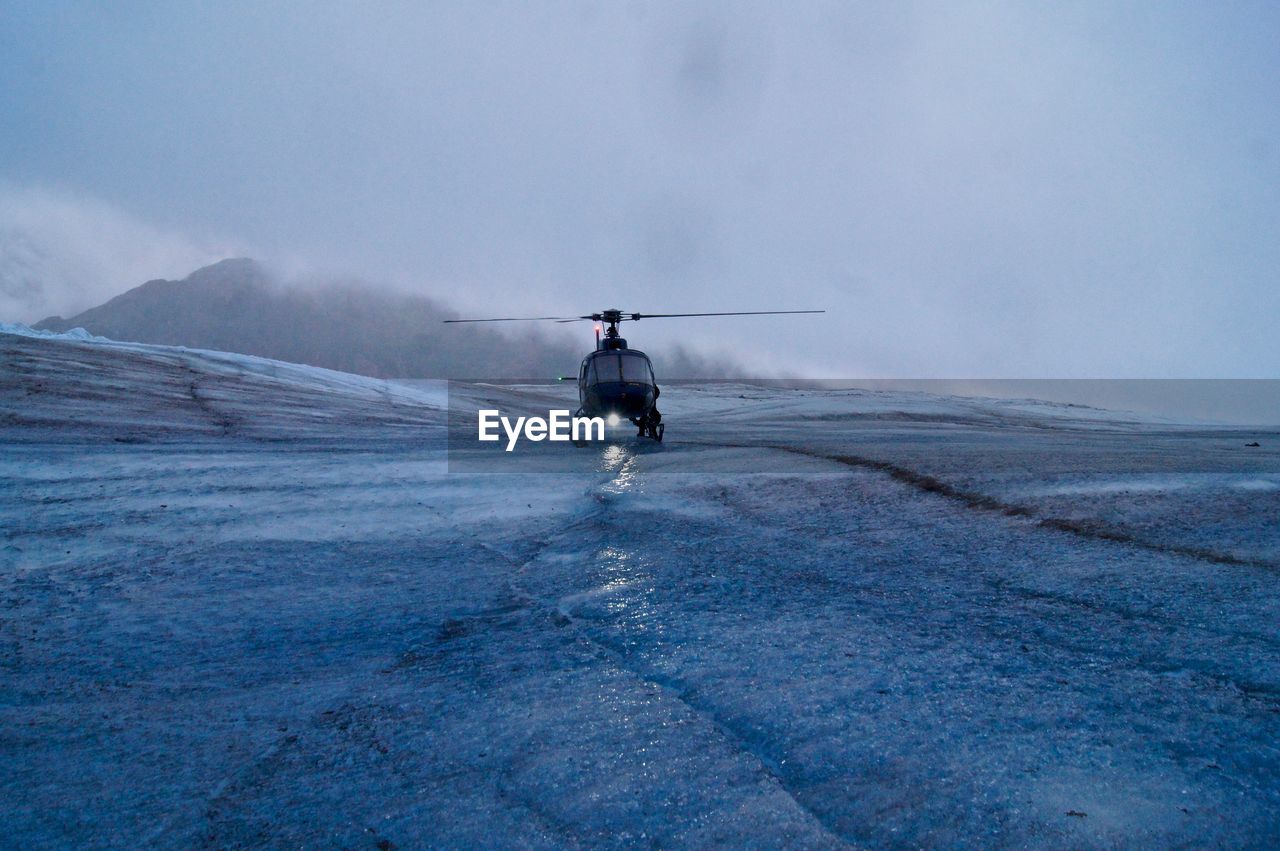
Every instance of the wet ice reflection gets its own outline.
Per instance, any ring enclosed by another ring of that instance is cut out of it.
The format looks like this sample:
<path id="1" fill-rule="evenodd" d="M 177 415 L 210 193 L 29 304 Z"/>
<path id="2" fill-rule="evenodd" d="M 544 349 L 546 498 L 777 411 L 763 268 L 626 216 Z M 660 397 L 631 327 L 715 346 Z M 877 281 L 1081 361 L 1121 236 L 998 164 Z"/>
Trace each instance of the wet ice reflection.
<path id="1" fill-rule="evenodd" d="M 638 484 L 639 480 L 636 457 L 631 449 L 614 443 L 603 450 L 600 457 L 600 472 L 610 474 L 611 478 L 597 486 L 597 494 L 607 497 L 619 495 L 634 490 Z"/>
<path id="2" fill-rule="evenodd" d="M 656 620 L 657 612 L 652 599 L 655 589 L 652 576 L 644 560 L 631 551 L 618 546 L 607 546 L 597 553 L 597 563 L 604 579 L 602 588 L 617 588 L 621 593 L 611 594 L 604 602 L 603 608 L 608 615 L 624 624 L 627 628 L 646 632 L 651 631 Z"/>

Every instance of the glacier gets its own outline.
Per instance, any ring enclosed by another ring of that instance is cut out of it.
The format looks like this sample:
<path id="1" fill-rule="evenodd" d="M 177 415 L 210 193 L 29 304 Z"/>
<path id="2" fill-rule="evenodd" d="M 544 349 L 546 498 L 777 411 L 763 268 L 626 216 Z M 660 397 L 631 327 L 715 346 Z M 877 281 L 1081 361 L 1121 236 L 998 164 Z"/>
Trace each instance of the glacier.
<path id="1" fill-rule="evenodd" d="M 0 812 L 14 846 L 529 847 L 638 846 L 1269 846 L 1280 840 L 1280 429 L 1184 423 L 1064 404 L 881 391 L 792 389 L 723 383 L 664 387 L 665 444 L 640 443 L 625 431 L 602 447 L 542 446 L 532 465 L 471 471 L 448 439 L 449 411 L 565 402 L 574 388 L 384 381 L 226 353 L 124 343 L 0 327 L 0 655 Z"/>

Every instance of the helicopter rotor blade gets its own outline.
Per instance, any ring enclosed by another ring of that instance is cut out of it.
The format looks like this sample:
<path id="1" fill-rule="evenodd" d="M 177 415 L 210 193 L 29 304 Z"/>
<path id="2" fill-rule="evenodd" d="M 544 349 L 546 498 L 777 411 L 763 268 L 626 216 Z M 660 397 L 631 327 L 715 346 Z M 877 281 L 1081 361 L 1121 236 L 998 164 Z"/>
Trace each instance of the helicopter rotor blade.
<path id="1" fill-rule="evenodd" d="M 621 311 L 612 310 L 601 313 L 572 317 L 556 317 L 552 316 L 536 317 L 473 318 L 463 319 L 441 320 L 445 323 L 505 322 L 512 321 L 553 321 L 559 323 L 568 323 L 587 320 L 599 322 L 613 322 L 615 316 L 617 322 L 632 321 L 649 318 L 705 317 L 718 316 L 771 315 L 798 314 L 822 314 L 825 310 L 749 311 L 727 312 L 681 313 L 626 313 Z"/>
<path id="2" fill-rule="evenodd" d="M 640 313 L 627 314 L 622 317 L 622 321 L 636 321 L 647 318 L 701 317 L 710 316 L 770 315 L 793 314 L 816 314 L 825 313 L 825 310 L 787 310 L 783 311 L 755 311 L 733 312 L 683 313 L 639 314 Z"/>
<path id="3" fill-rule="evenodd" d="M 486 322 L 525 321 L 557 321 L 561 322 L 572 321 L 578 321 L 579 317 L 570 318 L 560 317 L 518 317 L 496 318 L 484 318 L 441 320 L 445 323 L 463 323 Z"/>

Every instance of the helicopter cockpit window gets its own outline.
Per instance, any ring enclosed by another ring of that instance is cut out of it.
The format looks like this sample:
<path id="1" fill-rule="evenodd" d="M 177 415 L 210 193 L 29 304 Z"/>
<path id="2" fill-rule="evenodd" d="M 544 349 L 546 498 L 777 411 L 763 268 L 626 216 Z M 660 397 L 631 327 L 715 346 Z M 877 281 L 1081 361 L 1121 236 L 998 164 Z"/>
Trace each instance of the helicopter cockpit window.
<path id="1" fill-rule="evenodd" d="M 653 383 L 652 371 L 649 362 L 645 357 L 638 355 L 621 354 L 620 359 L 622 375 L 622 380 L 631 383 L 642 383 L 649 384 Z"/>
<path id="2" fill-rule="evenodd" d="M 618 382 L 622 380 L 620 365 L 618 355 L 608 354 L 595 357 L 592 362 L 595 382 Z"/>

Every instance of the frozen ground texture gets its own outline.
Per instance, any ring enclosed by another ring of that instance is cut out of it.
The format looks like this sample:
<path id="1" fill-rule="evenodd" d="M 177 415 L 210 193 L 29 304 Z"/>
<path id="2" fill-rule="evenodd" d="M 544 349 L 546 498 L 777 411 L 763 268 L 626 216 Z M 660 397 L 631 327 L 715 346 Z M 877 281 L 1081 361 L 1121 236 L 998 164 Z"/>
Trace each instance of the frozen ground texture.
<path id="1" fill-rule="evenodd" d="M 669 426 L 665 445 L 558 446 L 532 473 L 467 474 L 446 466 L 444 392 L 224 354 L 0 333 L 0 808 L 5 844 L 24 847 L 161 846 L 757 846 L 932 845 L 1033 846 L 1276 845 L 1280 831 L 1280 433 L 1184 427 L 1066 406 L 863 392 L 804 392 L 728 386 L 670 387 L 663 397 Z M 547 389 L 455 389 L 454 406 L 492 399 L 545 407 Z"/>

